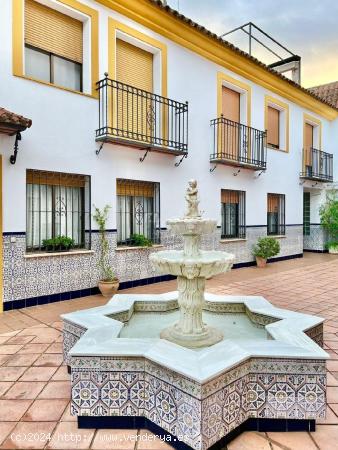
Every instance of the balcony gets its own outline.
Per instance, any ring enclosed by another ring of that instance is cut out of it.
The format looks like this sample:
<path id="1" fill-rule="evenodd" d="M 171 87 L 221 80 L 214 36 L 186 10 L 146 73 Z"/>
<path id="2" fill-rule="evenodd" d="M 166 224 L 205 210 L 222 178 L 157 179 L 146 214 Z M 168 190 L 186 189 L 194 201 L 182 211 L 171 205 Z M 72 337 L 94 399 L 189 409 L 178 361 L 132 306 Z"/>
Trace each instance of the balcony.
<path id="1" fill-rule="evenodd" d="M 309 148 L 307 149 L 303 149 L 303 161 L 302 166 L 303 168 L 301 174 L 300 173 L 301 178 L 311 180 L 326 182 L 333 182 L 333 155 L 314 148 Z"/>
<path id="2" fill-rule="evenodd" d="M 217 164 L 231 165 L 238 167 L 242 167 L 254 170 L 266 170 L 266 132 L 252 128 L 236 122 L 226 119 L 222 116 L 211 121 L 211 126 L 213 126 L 213 142 L 214 150 L 210 157 L 210 162 Z"/>
<path id="3" fill-rule="evenodd" d="M 99 127 L 96 131 L 96 141 L 111 142 L 143 149 L 171 154 L 175 156 L 188 154 L 188 104 L 169 99 L 105 77 L 97 83 L 97 89 L 99 93 Z"/>

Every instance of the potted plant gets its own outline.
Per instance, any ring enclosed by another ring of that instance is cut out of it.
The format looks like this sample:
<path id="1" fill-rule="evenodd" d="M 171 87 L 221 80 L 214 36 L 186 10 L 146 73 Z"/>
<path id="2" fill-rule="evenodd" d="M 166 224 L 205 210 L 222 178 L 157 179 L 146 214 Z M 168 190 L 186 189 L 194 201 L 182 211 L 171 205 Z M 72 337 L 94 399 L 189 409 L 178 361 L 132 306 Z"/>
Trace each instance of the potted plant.
<path id="1" fill-rule="evenodd" d="M 320 215 L 321 223 L 322 228 L 327 232 L 329 239 L 326 245 L 328 252 L 334 254 L 338 254 L 338 200 L 336 195 L 332 194 L 327 196 L 326 202 L 321 206 L 319 211 Z"/>
<path id="2" fill-rule="evenodd" d="M 71 250 L 74 246 L 75 242 L 72 238 L 62 235 L 52 238 L 48 239 L 44 239 L 42 243 L 44 249 L 48 252 L 60 252 L 67 251 Z"/>
<path id="3" fill-rule="evenodd" d="M 276 255 L 280 252 L 280 245 L 278 240 L 274 238 L 270 237 L 263 237 L 258 239 L 257 244 L 253 248 L 253 254 L 256 258 L 257 267 L 262 268 L 266 267 L 267 259 L 272 257 Z"/>
<path id="4" fill-rule="evenodd" d="M 119 285 L 119 281 L 114 272 L 110 266 L 108 262 L 109 252 L 109 243 L 106 236 L 106 224 L 110 208 L 107 204 L 102 210 L 94 206 L 95 210 L 93 217 L 99 227 L 100 245 L 100 254 L 98 264 L 101 274 L 100 280 L 98 282 L 98 286 L 101 293 L 104 297 L 111 297 L 118 291 Z"/>
<path id="5" fill-rule="evenodd" d="M 135 234 L 131 235 L 131 244 L 132 246 L 147 247 L 151 247 L 153 244 L 151 240 L 147 238 L 142 234 Z"/>

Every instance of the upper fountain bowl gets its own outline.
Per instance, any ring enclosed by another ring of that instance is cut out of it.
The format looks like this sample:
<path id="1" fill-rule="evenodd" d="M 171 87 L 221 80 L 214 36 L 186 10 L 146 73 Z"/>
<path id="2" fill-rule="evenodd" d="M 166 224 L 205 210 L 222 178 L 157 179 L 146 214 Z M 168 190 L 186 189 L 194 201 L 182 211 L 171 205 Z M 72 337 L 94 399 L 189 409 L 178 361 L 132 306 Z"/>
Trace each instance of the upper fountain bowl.
<path id="1" fill-rule="evenodd" d="M 167 221 L 168 229 L 177 235 L 185 235 L 183 236 L 192 235 L 190 236 L 196 235 L 211 234 L 215 229 L 217 225 L 217 221 L 210 219 L 205 219 L 201 217 L 185 217 L 182 219 L 172 219 Z"/>

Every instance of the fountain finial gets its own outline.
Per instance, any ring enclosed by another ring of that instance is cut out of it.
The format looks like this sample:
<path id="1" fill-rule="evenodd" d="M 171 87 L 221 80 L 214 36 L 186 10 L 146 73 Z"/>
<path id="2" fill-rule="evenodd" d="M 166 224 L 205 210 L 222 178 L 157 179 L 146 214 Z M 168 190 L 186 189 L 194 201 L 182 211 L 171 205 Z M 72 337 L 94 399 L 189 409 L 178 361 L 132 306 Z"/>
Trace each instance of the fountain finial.
<path id="1" fill-rule="evenodd" d="M 195 179 L 191 179 L 188 183 L 188 188 L 187 188 L 185 197 L 187 204 L 187 211 L 185 215 L 186 218 L 197 218 L 201 217 L 201 215 L 198 209 L 199 200 L 198 195 L 197 182 Z"/>

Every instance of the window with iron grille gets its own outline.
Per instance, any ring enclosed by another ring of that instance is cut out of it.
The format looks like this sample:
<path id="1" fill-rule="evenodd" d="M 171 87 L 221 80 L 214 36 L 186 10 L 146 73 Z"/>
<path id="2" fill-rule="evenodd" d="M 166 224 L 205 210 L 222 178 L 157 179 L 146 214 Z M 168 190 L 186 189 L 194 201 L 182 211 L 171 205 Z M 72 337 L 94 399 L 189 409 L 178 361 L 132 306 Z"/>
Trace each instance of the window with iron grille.
<path id="1" fill-rule="evenodd" d="M 303 235 L 305 236 L 309 236 L 310 234 L 310 192 L 304 192 L 303 195 Z"/>
<path id="2" fill-rule="evenodd" d="M 227 190 L 222 190 L 221 193 L 222 222 L 222 238 L 245 238 L 246 234 L 245 209 L 245 191 Z"/>
<path id="3" fill-rule="evenodd" d="M 271 194 L 269 193 L 267 197 L 267 235 L 285 235 L 285 194 Z"/>
<path id="4" fill-rule="evenodd" d="M 133 245 L 133 235 L 137 234 L 142 235 L 154 243 L 160 243 L 160 187 L 159 183 L 122 179 L 117 179 L 117 224 L 118 244 L 123 245 Z"/>
<path id="5" fill-rule="evenodd" d="M 90 205 L 90 176 L 46 171 L 32 170 L 27 170 L 26 177 L 26 243 L 27 251 L 45 250 L 43 241 L 61 236 L 65 236 L 73 239 L 75 248 L 90 248 L 91 243 L 90 230 L 90 222 L 91 218 Z"/>

